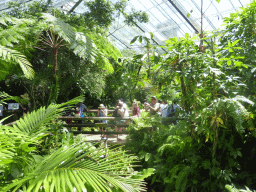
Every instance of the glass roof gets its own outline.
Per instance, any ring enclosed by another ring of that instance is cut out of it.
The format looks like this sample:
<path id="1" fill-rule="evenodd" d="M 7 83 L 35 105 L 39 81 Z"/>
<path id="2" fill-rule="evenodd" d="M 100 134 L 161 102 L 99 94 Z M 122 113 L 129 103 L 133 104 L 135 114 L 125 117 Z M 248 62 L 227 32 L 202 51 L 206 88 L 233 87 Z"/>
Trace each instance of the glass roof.
<path id="1" fill-rule="evenodd" d="M 126 48 L 139 50 L 144 46 L 137 43 L 130 45 L 130 41 L 136 36 L 141 35 L 145 35 L 151 31 L 154 35 L 153 44 L 158 45 L 164 45 L 165 40 L 171 37 L 179 37 L 184 36 L 185 33 L 194 34 L 199 33 L 201 28 L 201 2 L 203 2 L 203 13 L 204 17 L 203 22 L 203 31 L 211 31 L 221 27 L 222 21 L 223 18 L 229 16 L 229 14 L 239 9 L 239 7 L 244 7 L 253 0 L 220 0 L 220 4 L 215 1 L 217 0 L 128 0 L 127 12 L 133 9 L 145 11 L 149 14 L 149 22 L 145 24 L 139 24 L 136 26 L 131 27 L 124 24 L 124 19 L 121 15 L 112 25 L 109 31 L 109 37 L 120 50 Z M 79 14 L 84 12 L 88 9 L 84 6 L 84 0 L 52 0 L 53 6 L 65 10 L 70 10 L 77 2 L 81 2 L 73 11 Z M 0 11 L 7 9 L 6 3 L 12 0 L 0 0 Z M 30 2 L 35 0 L 18 0 L 21 2 Z M 116 2 L 119 0 L 110 0 Z"/>

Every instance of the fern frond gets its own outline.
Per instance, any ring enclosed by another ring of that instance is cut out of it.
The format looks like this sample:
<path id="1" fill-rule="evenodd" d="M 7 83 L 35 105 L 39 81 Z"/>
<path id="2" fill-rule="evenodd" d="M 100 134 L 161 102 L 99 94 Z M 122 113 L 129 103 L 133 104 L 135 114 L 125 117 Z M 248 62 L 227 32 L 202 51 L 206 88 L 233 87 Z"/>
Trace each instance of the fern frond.
<path id="1" fill-rule="evenodd" d="M 185 165 L 183 164 L 178 164 L 174 166 L 169 172 L 170 177 L 169 182 L 169 183 L 173 183 L 174 181 L 175 179 L 176 181 L 177 175 L 177 174 L 181 169 L 185 167 Z"/>
<path id="2" fill-rule="evenodd" d="M 74 53 L 83 58 L 90 59 L 90 58 L 95 59 L 95 46 L 90 38 L 86 36 L 82 33 L 76 32 L 74 30 L 71 26 L 60 19 L 53 16 L 47 13 L 43 13 L 43 18 L 48 22 L 52 23 L 54 25 L 50 28 L 67 42 L 70 44 L 70 49 L 74 51 Z"/>
<path id="3" fill-rule="evenodd" d="M 13 17 L 7 16 L 2 16 L 0 19 L 1 24 L 5 25 L 7 27 L 3 29 L 0 28 L 0 41 L 2 46 L 6 46 L 13 47 L 13 43 L 19 43 L 20 40 L 25 40 L 25 36 L 29 34 L 31 31 L 31 27 L 29 26 L 34 26 L 36 22 L 35 20 L 31 19 L 18 19 Z"/>
<path id="4" fill-rule="evenodd" d="M 34 72 L 30 63 L 26 58 L 26 57 L 19 52 L 15 50 L 11 49 L 8 48 L 0 45 L 0 59 L 4 60 L 8 62 L 9 60 L 10 66 L 13 62 L 14 63 L 20 64 L 19 65 L 23 72 L 25 76 L 25 77 L 30 79 L 33 78 L 34 74 Z M 1 81 L 1 77 L 0 75 L 0 79 Z M 1 63 L 0 65 L 1 67 Z"/>
<path id="5" fill-rule="evenodd" d="M 175 185 L 175 189 L 178 191 L 184 192 L 186 189 L 186 187 L 188 179 L 188 175 L 190 174 L 190 168 L 189 166 L 185 166 L 179 173 L 177 177 L 177 179 Z"/>
<path id="6" fill-rule="evenodd" d="M 108 73 L 112 73 L 114 71 L 112 65 L 107 58 L 107 56 L 111 55 L 110 53 L 106 54 L 107 53 L 103 51 L 107 48 L 101 49 L 102 48 L 98 43 L 98 48 L 95 44 L 92 38 L 90 38 L 90 35 L 85 35 L 85 34 L 81 32 L 77 32 L 69 25 L 60 19 L 53 16 L 47 13 L 43 13 L 43 17 L 46 21 L 51 23 L 53 24 L 52 29 L 55 33 L 59 34 L 65 41 L 69 43 L 69 47 L 75 54 L 84 59 L 87 59 L 92 62 L 100 64 L 100 67 L 107 71 Z"/>

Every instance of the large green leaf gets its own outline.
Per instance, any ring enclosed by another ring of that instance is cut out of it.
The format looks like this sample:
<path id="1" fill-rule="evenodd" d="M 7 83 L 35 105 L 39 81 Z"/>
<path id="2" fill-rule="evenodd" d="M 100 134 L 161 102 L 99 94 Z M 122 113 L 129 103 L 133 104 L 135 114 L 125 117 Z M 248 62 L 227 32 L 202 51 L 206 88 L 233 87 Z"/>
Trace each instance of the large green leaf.
<path id="1" fill-rule="evenodd" d="M 88 143 L 77 143 L 68 147 L 66 146 L 59 149 L 51 155 L 46 157 L 36 167 L 32 172 L 26 175 L 21 179 L 13 182 L 2 189 L 2 191 L 7 191 L 11 189 L 17 189 L 24 185 L 27 185 L 27 192 L 33 191 L 34 192 L 40 191 L 40 187 L 47 189 L 52 188 L 53 191 L 61 192 L 64 191 L 73 191 L 74 187 L 78 191 L 82 191 L 86 189 L 93 189 L 93 191 L 112 191 L 113 188 L 117 188 L 123 191 L 145 191 L 145 184 L 142 180 L 143 176 L 134 178 L 130 176 L 136 173 L 132 171 L 125 171 L 127 167 L 132 167 L 133 158 L 130 157 L 124 153 L 124 151 L 119 148 L 108 150 L 107 158 L 101 158 L 102 155 L 106 155 L 106 151 L 103 144 L 98 148 Z M 150 169 L 141 175 L 149 176 L 152 172 Z"/>
<path id="2" fill-rule="evenodd" d="M 32 66 L 29 61 L 28 61 L 24 55 L 23 55 L 18 51 L 0 45 L 0 61 L 3 60 L 7 63 L 4 64 L 3 62 L 0 62 L 0 67 L 2 68 L 4 67 L 3 65 L 10 65 L 19 64 L 19 65 L 23 72 L 25 76 L 26 77 L 32 79 L 34 75 L 34 70 L 33 72 Z M 8 72 L 7 70 L 6 73 L 0 74 L 0 80 L 1 80 L 6 77 L 4 76 L 9 73 Z M 1 66 L 2 64 L 2 67 Z"/>

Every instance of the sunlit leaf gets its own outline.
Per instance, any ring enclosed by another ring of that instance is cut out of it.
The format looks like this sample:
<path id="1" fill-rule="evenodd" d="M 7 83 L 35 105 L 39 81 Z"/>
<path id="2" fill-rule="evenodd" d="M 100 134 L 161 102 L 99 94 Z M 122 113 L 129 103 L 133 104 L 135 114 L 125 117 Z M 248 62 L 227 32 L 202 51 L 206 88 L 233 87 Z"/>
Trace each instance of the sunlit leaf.
<path id="1" fill-rule="evenodd" d="M 137 40 L 139 36 L 136 36 L 131 40 L 130 44 L 132 44 Z"/>
<path id="2" fill-rule="evenodd" d="M 142 43 L 142 36 L 139 36 L 139 43 Z"/>

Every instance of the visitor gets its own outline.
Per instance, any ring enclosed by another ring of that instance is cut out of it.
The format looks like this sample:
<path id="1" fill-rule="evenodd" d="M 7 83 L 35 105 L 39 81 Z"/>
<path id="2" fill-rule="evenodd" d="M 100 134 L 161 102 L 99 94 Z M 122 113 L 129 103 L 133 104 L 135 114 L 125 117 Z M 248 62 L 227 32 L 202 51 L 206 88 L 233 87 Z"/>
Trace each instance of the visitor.
<path id="1" fill-rule="evenodd" d="M 181 108 L 178 103 L 178 99 L 174 99 L 172 105 L 168 106 L 168 112 L 167 117 L 171 117 L 175 118 L 174 122 L 172 119 L 174 125 L 178 124 L 177 123 L 177 121 L 175 117 L 176 113 L 177 110 L 181 110 Z"/>
<path id="2" fill-rule="evenodd" d="M 161 116 L 162 117 L 167 117 L 168 115 L 168 105 L 166 100 L 165 100 L 162 105 L 162 107 L 160 104 L 161 110 L 160 108 Z"/>
<path id="3" fill-rule="evenodd" d="M 139 117 L 140 115 L 140 109 L 137 102 L 135 100 L 132 105 L 133 107 L 132 112 L 132 116 L 136 116 Z"/>
<path id="4" fill-rule="evenodd" d="M 125 117 L 129 117 L 129 115 L 128 111 L 126 107 L 124 107 L 124 103 L 121 101 L 119 101 L 119 103 L 117 107 L 117 113 L 120 117 L 124 118 Z M 124 125 L 126 124 L 126 120 L 120 120 L 116 122 L 118 123 L 116 124 L 120 125 Z M 118 132 L 123 132 L 121 131 L 125 128 L 123 127 L 115 127 L 115 131 Z M 120 140 L 122 140 L 118 138 L 118 133 L 117 135 L 117 139 Z"/>
<path id="5" fill-rule="evenodd" d="M 151 104 L 146 104 L 147 110 L 148 112 L 149 110 L 149 114 L 150 116 L 158 114 L 160 115 L 160 108 L 161 110 L 160 105 L 161 104 L 157 102 L 157 98 L 156 96 L 152 96 L 151 99 Z"/>
<path id="6" fill-rule="evenodd" d="M 124 110 L 125 112 L 127 110 L 128 112 L 128 108 L 127 105 L 121 97 L 118 101 L 118 103 L 122 102 L 123 103 L 122 107 Z"/>
<path id="7" fill-rule="evenodd" d="M 104 104 L 100 104 L 98 108 L 98 112 L 97 116 L 100 117 L 107 117 L 108 113 L 108 111 L 106 107 L 105 108 Z M 101 139 L 104 140 L 102 139 L 107 139 L 107 137 L 105 133 L 103 136 L 101 132 Z M 100 122 L 102 123 L 106 123 L 107 125 L 108 121 L 106 120 L 101 120 Z M 104 126 L 103 129 L 101 131 L 105 132 L 106 130 L 106 129 Z"/>
<path id="8" fill-rule="evenodd" d="M 87 110 L 87 107 L 81 102 L 80 101 L 77 105 L 77 109 L 79 110 L 76 110 L 76 115 L 79 115 L 81 117 L 85 117 L 84 112 L 88 111 Z M 84 121 L 80 120 L 79 119 L 78 124 L 82 124 L 83 122 Z M 82 128 L 80 127 L 78 127 L 78 131 L 81 131 Z"/>
<path id="9" fill-rule="evenodd" d="M 87 110 L 87 108 L 81 101 L 78 106 L 79 110 L 80 117 L 85 117 L 84 112 L 88 111 Z"/>

